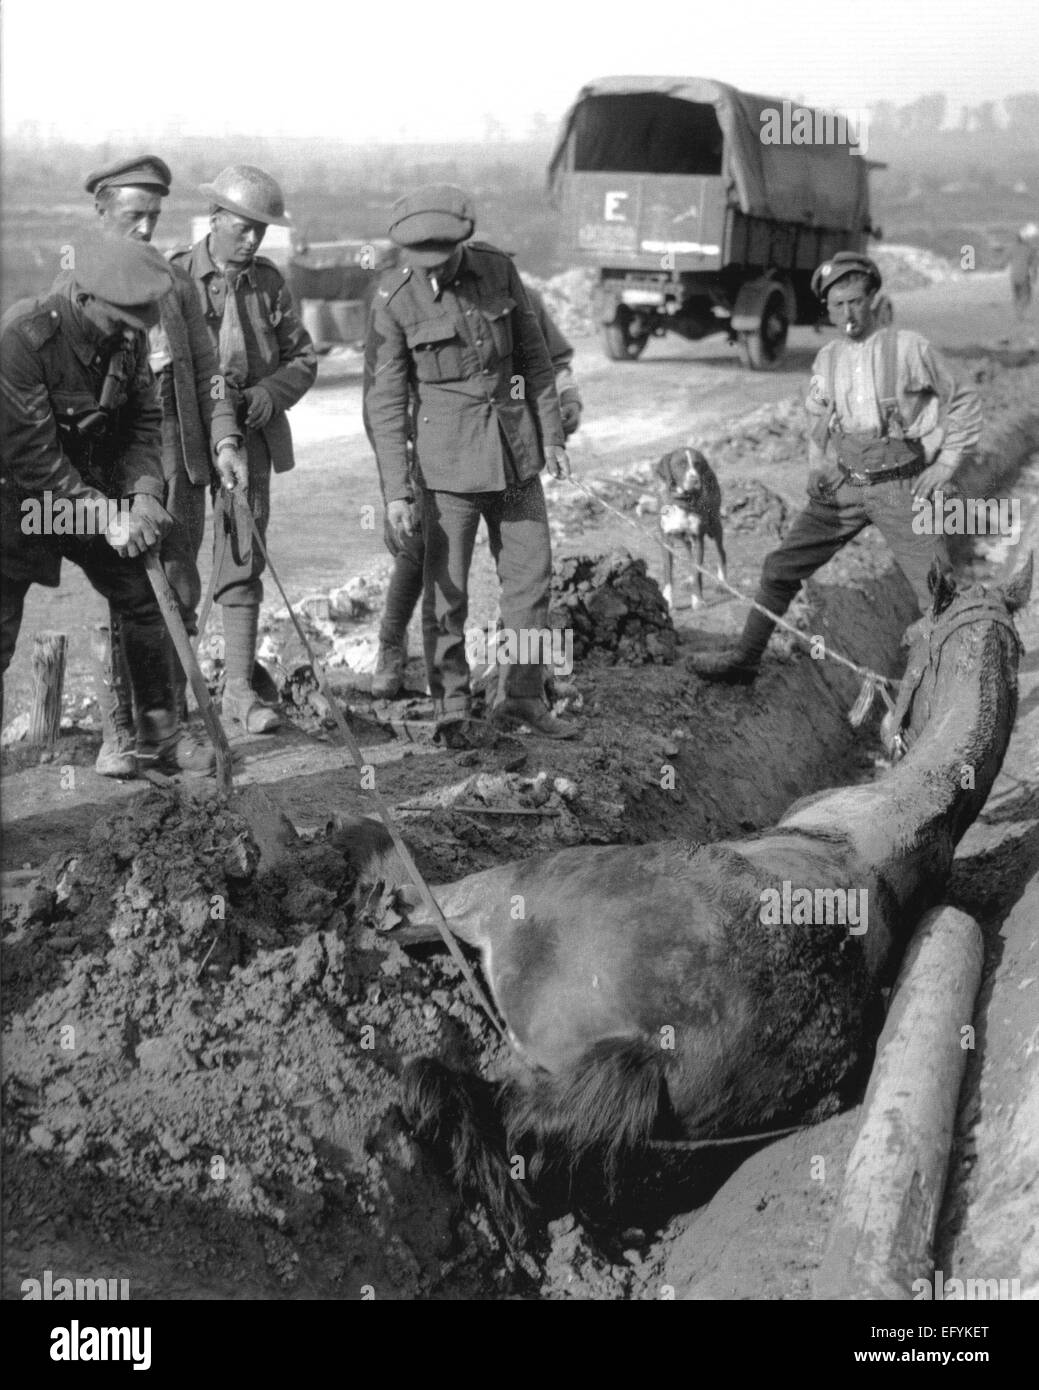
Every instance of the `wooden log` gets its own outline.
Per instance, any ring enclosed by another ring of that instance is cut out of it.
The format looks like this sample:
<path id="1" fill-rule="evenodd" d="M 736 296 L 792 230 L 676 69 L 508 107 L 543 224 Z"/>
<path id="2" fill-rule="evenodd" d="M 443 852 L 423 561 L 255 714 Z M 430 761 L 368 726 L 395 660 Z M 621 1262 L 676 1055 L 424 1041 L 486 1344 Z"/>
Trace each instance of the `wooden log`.
<path id="1" fill-rule="evenodd" d="M 32 657 L 33 695 L 28 734 L 29 746 L 53 749 L 59 735 L 60 729 L 67 646 L 66 634 L 52 632 L 42 632 L 35 635 Z"/>
<path id="2" fill-rule="evenodd" d="M 980 982 L 984 950 L 980 929 L 972 918 L 952 907 L 940 907 L 925 915 L 909 947 L 895 988 L 862 1109 L 861 1126 L 851 1153 L 824 1257 L 813 1281 L 813 1299 L 912 1299 L 914 1280 L 929 1279 L 933 1271 L 931 1245 L 943 1195 L 959 1093 L 967 1056 L 962 1029 L 971 1023 Z"/>

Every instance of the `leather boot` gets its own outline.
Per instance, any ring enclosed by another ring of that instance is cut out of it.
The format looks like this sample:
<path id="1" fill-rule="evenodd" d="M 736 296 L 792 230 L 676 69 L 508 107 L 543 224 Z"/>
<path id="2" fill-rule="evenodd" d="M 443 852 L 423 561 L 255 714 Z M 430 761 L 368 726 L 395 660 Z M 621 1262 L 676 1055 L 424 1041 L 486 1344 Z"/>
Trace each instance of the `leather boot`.
<path id="1" fill-rule="evenodd" d="M 272 733 L 279 728 L 281 721 L 276 709 L 261 702 L 250 682 L 241 680 L 233 681 L 228 680 L 225 684 L 222 700 L 221 713 L 225 723 L 239 725 L 248 733 Z"/>
<path id="2" fill-rule="evenodd" d="M 270 733 L 280 727 L 281 721 L 276 709 L 259 698 L 252 685 L 258 629 L 259 606 L 223 606 L 223 624 L 225 644 L 225 684 L 221 712 L 226 722 L 240 725 L 247 733 Z"/>
<path id="3" fill-rule="evenodd" d="M 102 726 L 102 744 L 95 763 L 95 770 L 99 775 L 120 778 L 133 777 L 137 770 L 130 685 L 116 623 L 112 620 L 109 625 L 101 624 L 95 626 L 92 639 L 92 649 L 95 665 L 95 685 Z"/>
<path id="4" fill-rule="evenodd" d="M 179 723 L 171 710 L 153 710 L 143 712 L 138 720 L 137 759 L 139 767 L 171 775 L 182 773 L 194 776 L 214 775 L 217 758 L 212 748 L 195 740 Z"/>
<path id="5" fill-rule="evenodd" d="M 406 636 L 395 643 L 380 640 L 375 670 L 371 684 L 372 697 L 378 699 L 392 699 L 398 694 L 403 684 L 404 670 L 407 658 Z"/>
<path id="6" fill-rule="evenodd" d="M 692 654 L 689 659 L 689 666 L 705 680 L 737 685 L 750 685 L 759 673 L 761 659 L 775 626 L 774 621 L 753 608 L 748 616 L 742 633 L 736 645 L 716 652 Z"/>
<path id="7" fill-rule="evenodd" d="M 541 699 L 507 697 L 494 706 L 490 716 L 493 723 L 508 730 L 524 724 L 543 736 L 556 740 L 568 740 L 580 738 L 580 731 L 575 725 L 567 723 L 555 717 Z"/>

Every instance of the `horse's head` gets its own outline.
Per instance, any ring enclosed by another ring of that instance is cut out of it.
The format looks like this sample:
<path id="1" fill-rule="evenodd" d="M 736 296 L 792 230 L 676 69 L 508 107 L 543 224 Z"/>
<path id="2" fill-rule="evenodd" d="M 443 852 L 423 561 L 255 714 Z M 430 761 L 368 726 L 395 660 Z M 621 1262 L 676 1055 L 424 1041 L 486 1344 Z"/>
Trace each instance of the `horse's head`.
<path id="1" fill-rule="evenodd" d="M 1012 578 L 1001 586 L 972 585 L 961 591 L 950 576 L 943 574 L 935 563 L 928 578 L 932 601 L 926 613 L 907 629 L 902 642 L 910 649 L 896 707 L 883 720 L 881 736 L 888 753 L 898 757 L 921 731 L 947 681 L 956 683 L 966 692 L 974 676 L 983 672 L 1000 675 L 1016 690 L 1016 673 L 1021 647 L 1011 616 L 1028 602 L 1033 582 L 1033 557 L 1032 553 Z"/>

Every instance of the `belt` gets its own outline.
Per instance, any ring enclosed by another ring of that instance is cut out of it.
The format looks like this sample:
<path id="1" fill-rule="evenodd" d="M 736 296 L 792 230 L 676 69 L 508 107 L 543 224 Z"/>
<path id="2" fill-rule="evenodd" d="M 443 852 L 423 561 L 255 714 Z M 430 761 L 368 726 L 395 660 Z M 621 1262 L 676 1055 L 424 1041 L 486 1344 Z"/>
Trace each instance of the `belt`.
<path id="1" fill-rule="evenodd" d="M 839 462 L 838 466 L 844 481 L 854 486 L 868 487 L 876 484 L 914 477 L 923 472 L 926 466 L 925 460 L 921 456 L 893 468 L 860 472 L 852 471 Z"/>

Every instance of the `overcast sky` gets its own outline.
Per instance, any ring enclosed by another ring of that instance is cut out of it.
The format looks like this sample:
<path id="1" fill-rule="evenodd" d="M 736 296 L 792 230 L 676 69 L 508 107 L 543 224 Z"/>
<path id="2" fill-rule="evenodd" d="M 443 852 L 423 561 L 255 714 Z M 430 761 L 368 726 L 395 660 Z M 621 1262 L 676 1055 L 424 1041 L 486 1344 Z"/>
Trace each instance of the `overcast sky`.
<path id="1" fill-rule="evenodd" d="M 535 112 L 556 122 L 584 82 L 602 75 L 678 73 L 713 78 L 750 90 L 846 108 L 862 108 L 884 98 L 902 104 L 927 91 L 945 91 L 953 118 L 962 106 L 1039 87 L 1039 3 L 1035 0 L 711 0 L 491 0 L 419 4 L 414 0 L 285 0 L 221 5 L 218 0 L 3 0 L 2 106 L 5 132 L 16 136 L 24 122 L 38 122 L 39 132 L 89 142 L 175 134 L 329 135 L 355 142 L 481 140 L 491 116 L 513 137 L 528 134 Z"/>

